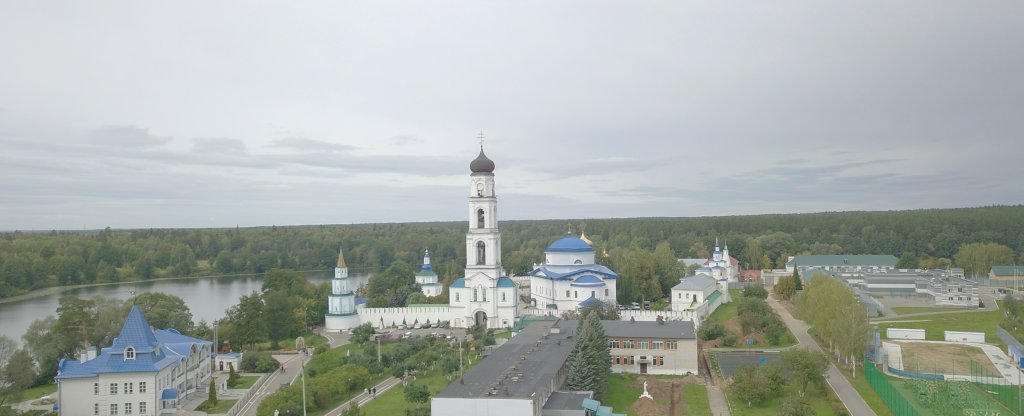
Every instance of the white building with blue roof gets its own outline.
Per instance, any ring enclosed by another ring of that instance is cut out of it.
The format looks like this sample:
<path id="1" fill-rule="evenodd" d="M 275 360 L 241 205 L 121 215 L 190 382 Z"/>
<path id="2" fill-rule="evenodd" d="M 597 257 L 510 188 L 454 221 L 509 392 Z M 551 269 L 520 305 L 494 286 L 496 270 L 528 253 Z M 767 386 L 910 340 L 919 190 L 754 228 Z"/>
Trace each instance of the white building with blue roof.
<path id="1" fill-rule="evenodd" d="M 151 328 L 138 306 L 133 306 L 120 333 L 111 346 L 103 349 L 97 357 L 87 360 L 61 359 L 56 378 L 59 416 L 82 416 L 158 415 L 178 412 L 182 401 L 210 379 L 212 371 L 212 342 L 183 335 L 174 329 L 158 330 Z"/>
<path id="2" fill-rule="evenodd" d="M 545 262 L 527 274 L 530 276 L 530 300 L 533 307 L 549 310 L 556 315 L 566 311 L 576 310 L 592 302 L 602 302 L 609 305 L 616 304 L 616 282 L 619 275 L 607 267 L 596 264 L 594 248 L 584 240 L 570 233 L 550 245 L 545 252 Z"/>
<path id="3" fill-rule="evenodd" d="M 442 295 L 443 287 L 438 281 L 438 275 L 433 270 L 430 261 L 429 251 L 425 250 L 423 262 L 420 270 L 416 273 L 415 278 L 416 282 L 420 287 L 421 291 L 425 296 L 430 297 Z"/>

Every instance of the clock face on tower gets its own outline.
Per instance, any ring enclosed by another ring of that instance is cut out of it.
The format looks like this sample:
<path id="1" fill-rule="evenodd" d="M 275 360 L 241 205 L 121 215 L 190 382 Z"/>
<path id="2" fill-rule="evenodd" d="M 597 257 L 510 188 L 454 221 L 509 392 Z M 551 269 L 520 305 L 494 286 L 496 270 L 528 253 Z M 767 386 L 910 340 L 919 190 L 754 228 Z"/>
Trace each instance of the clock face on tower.
<path id="1" fill-rule="evenodd" d="M 476 187 L 478 196 L 483 196 L 484 186 L 485 185 L 481 182 L 478 182 Z"/>

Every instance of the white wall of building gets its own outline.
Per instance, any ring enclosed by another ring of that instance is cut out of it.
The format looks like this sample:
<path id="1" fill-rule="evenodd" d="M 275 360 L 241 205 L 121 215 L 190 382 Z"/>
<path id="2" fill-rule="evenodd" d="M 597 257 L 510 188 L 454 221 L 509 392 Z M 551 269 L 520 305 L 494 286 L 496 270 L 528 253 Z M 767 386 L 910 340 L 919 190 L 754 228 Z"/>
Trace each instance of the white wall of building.
<path id="1" fill-rule="evenodd" d="M 945 341 L 960 342 L 985 343 L 985 333 L 975 332 L 949 331 L 944 331 L 944 337 Z"/>
<path id="2" fill-rule="evenodd" d="M 891 339 L 898 339 L 921 340 L 925 340 L 925 330 L 921 329 L 913 329 L 891 328 L 886 329 L 886 338 Z"/>
<path id="3" fill-rule="evenodd" d="M 497 396 L 488 396 L 476 398 L 431 398 L 431 414 L 438 415 L 471 416 L 532 416 L 540 414 L 540 406 L 535 406 L 534 401 L 526 398 L 513 398 L 503 399 Z"/>

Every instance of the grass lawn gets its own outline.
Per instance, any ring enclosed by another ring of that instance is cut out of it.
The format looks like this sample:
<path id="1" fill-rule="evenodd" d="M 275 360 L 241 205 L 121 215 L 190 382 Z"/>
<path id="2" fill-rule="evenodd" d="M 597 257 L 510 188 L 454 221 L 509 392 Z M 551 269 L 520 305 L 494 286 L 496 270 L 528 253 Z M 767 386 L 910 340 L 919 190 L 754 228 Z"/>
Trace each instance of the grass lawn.
<path id="1" fill-rule="evenodd" d="M 898 315 L 902 315 L 916 313 L 946 312 L 953 311 L 962 311 L 967 310 L 966 308 L 950 307 L 894 307 L 890 309 Z"/>
<path id="2" fill-rule="evenodd" d="M 416 404 L 405 401 L 405 387 L 399 384 L 382 394 L 378 394 L 377 398 L 371 401 L 364 406 L 360 407 L 361 414 L 374 415 L 404 415 L 406 409 L 414 409 Z M 425 384 L 430 392 L 432 397 L 449 385 L 451 382 L 442 373 L 439 365 L 435 370 L 419 376 L 412 382 L 416 384 Z M 481 360 L 475 360 L 472 364 L 468 365 L 465 369 L 467 371 Z M 429 408 L 430 404 L 429 399 L 427 402 L 419 405 Z M 456 378 L 451 381 L 457 381 Z"/>
<path id="3" fill-rule="evenodd" d="M 733 416 L 776 416 L 783 401 L 790 396 L 796 394 L 796 387 L 791 384 L 787 384 L 780 395 L 759 404 L 754 404 L 748 407 L 746 402 L 742 400 L 735 394 L 729 390 L 725 391 L 727 400 L 731 406 Z M 831 405 L 825 397 L 825 392 L 820 389 L 808 389 L 810 390 L 805 397 L 818 416 L 832 416 L 836 415 Z"/>
<path id="4" fill-rule="evenodd" d="M 994 311 L 951 313 L 915 316 L 906 318 L 907 322 L 899 322 L 897 317 L 894 322 L 877 322 L 878 330 L 884 335 L 888 328 L 924 329 L 926 333 L 926 340 L 933 340 L 940 341 L 944 340 L 944 330 L 975 332 L 984 332 L 986 336 L 986 342 L 1005 349 L 1005 345 L 997 336 L 996 329 L 1002 318 L 1002 310 Z"/>
<path id="5" fill-rule="evenodd" d="M 684 407 L 683 416 L 712 416 L 708 398 L 707 390 L 705 386 L 700 384 L 686 384 L 684 387 Z"/>
<path id="6" fill-rule="evenodd" d="M 510 339 L 511 337 L 511 331 L 504 331 L 500 332 L 495 332 L 494 335 L 495 339 L 499 338 Z"/>
<path id="7" fill-rule="evenodd" d="M 635 388 L 630 386 L 636 375 L 615 373 L 610 376 L 607 390 L 601 405 L 610 406 L 615 413 L 622 413 L 631 416 L 636 416 L 630 409 L 630 407 L 642 393 L 642 388 Z"/>
<path id="8" fill-rule="evenodd" d="M 253 385 L 261 376 L 243 376 L 238 379 L 238 383 L 236 386 L 228 388 L 235 389 L 247 389 L 253 386 Z"/>
<path id="9" fill-rule="evenodd" d="M 22 395 L 23 400 L 35 400 L 47 395 L 57 392 L 57 384 L 46 384 L 44 385 L 38 386 L 30 388 L 24 391 Z"/>
<path id="10" fill-rule="evenodd" d="M 234 405 L 237 401 L 237 399 L 233 399 L 231 400 L 218 400 L 217 405 L 211 408 L 201 411 L 209 414 L 224 414 L 228 412 Z"/>
<path id="11" fill-rule="evenodd" d="M 714 323 L 716 322 L 724 325 L 725 322 L 736 317 L 737 317 L 737 311 L 738 303 L 735 299 L 739 299 L 742 295 L 741 290 L 729 290 L 730 296 L 733 301 L 728 303 L 722 304 L 708 317 L 705 323 Z"/>

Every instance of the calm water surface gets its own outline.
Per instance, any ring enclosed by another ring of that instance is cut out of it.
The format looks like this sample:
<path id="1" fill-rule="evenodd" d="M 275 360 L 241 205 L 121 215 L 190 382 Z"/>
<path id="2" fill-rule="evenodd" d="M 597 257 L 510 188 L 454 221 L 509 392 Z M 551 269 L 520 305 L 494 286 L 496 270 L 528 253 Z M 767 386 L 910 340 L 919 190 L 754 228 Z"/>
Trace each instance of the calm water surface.
<path id="1" fill-rule="evenodd" d="M 222 318 L 225 314 L 225 310 L 238 303 L 239 297 L 261 290 L 263 276 L 245 276 L 147 282 L 70 289 L 58 294 L 53 294 L 11 303 L 0 304 L 0 335 L 4 335 L 21 343 L 21 337 L 33 321 L 49 315 L 55 316 L 60 297 L 64 295 L 74 295 L 80 298 L 91 298 L 102 296 L 107 298 L 128 299 L 133 293 L 160 292 L 177 296 L 184 299 L 192 314 L 195 322 L 202 320 L 209 322 Z M 308 280 L 317 284 L 329 281 L 333 276 L 333 270 L 321 272 L 309 272 L 305 273 Z M 351 275 L 355 287 L 366 285 L 369 275 Z"/>

